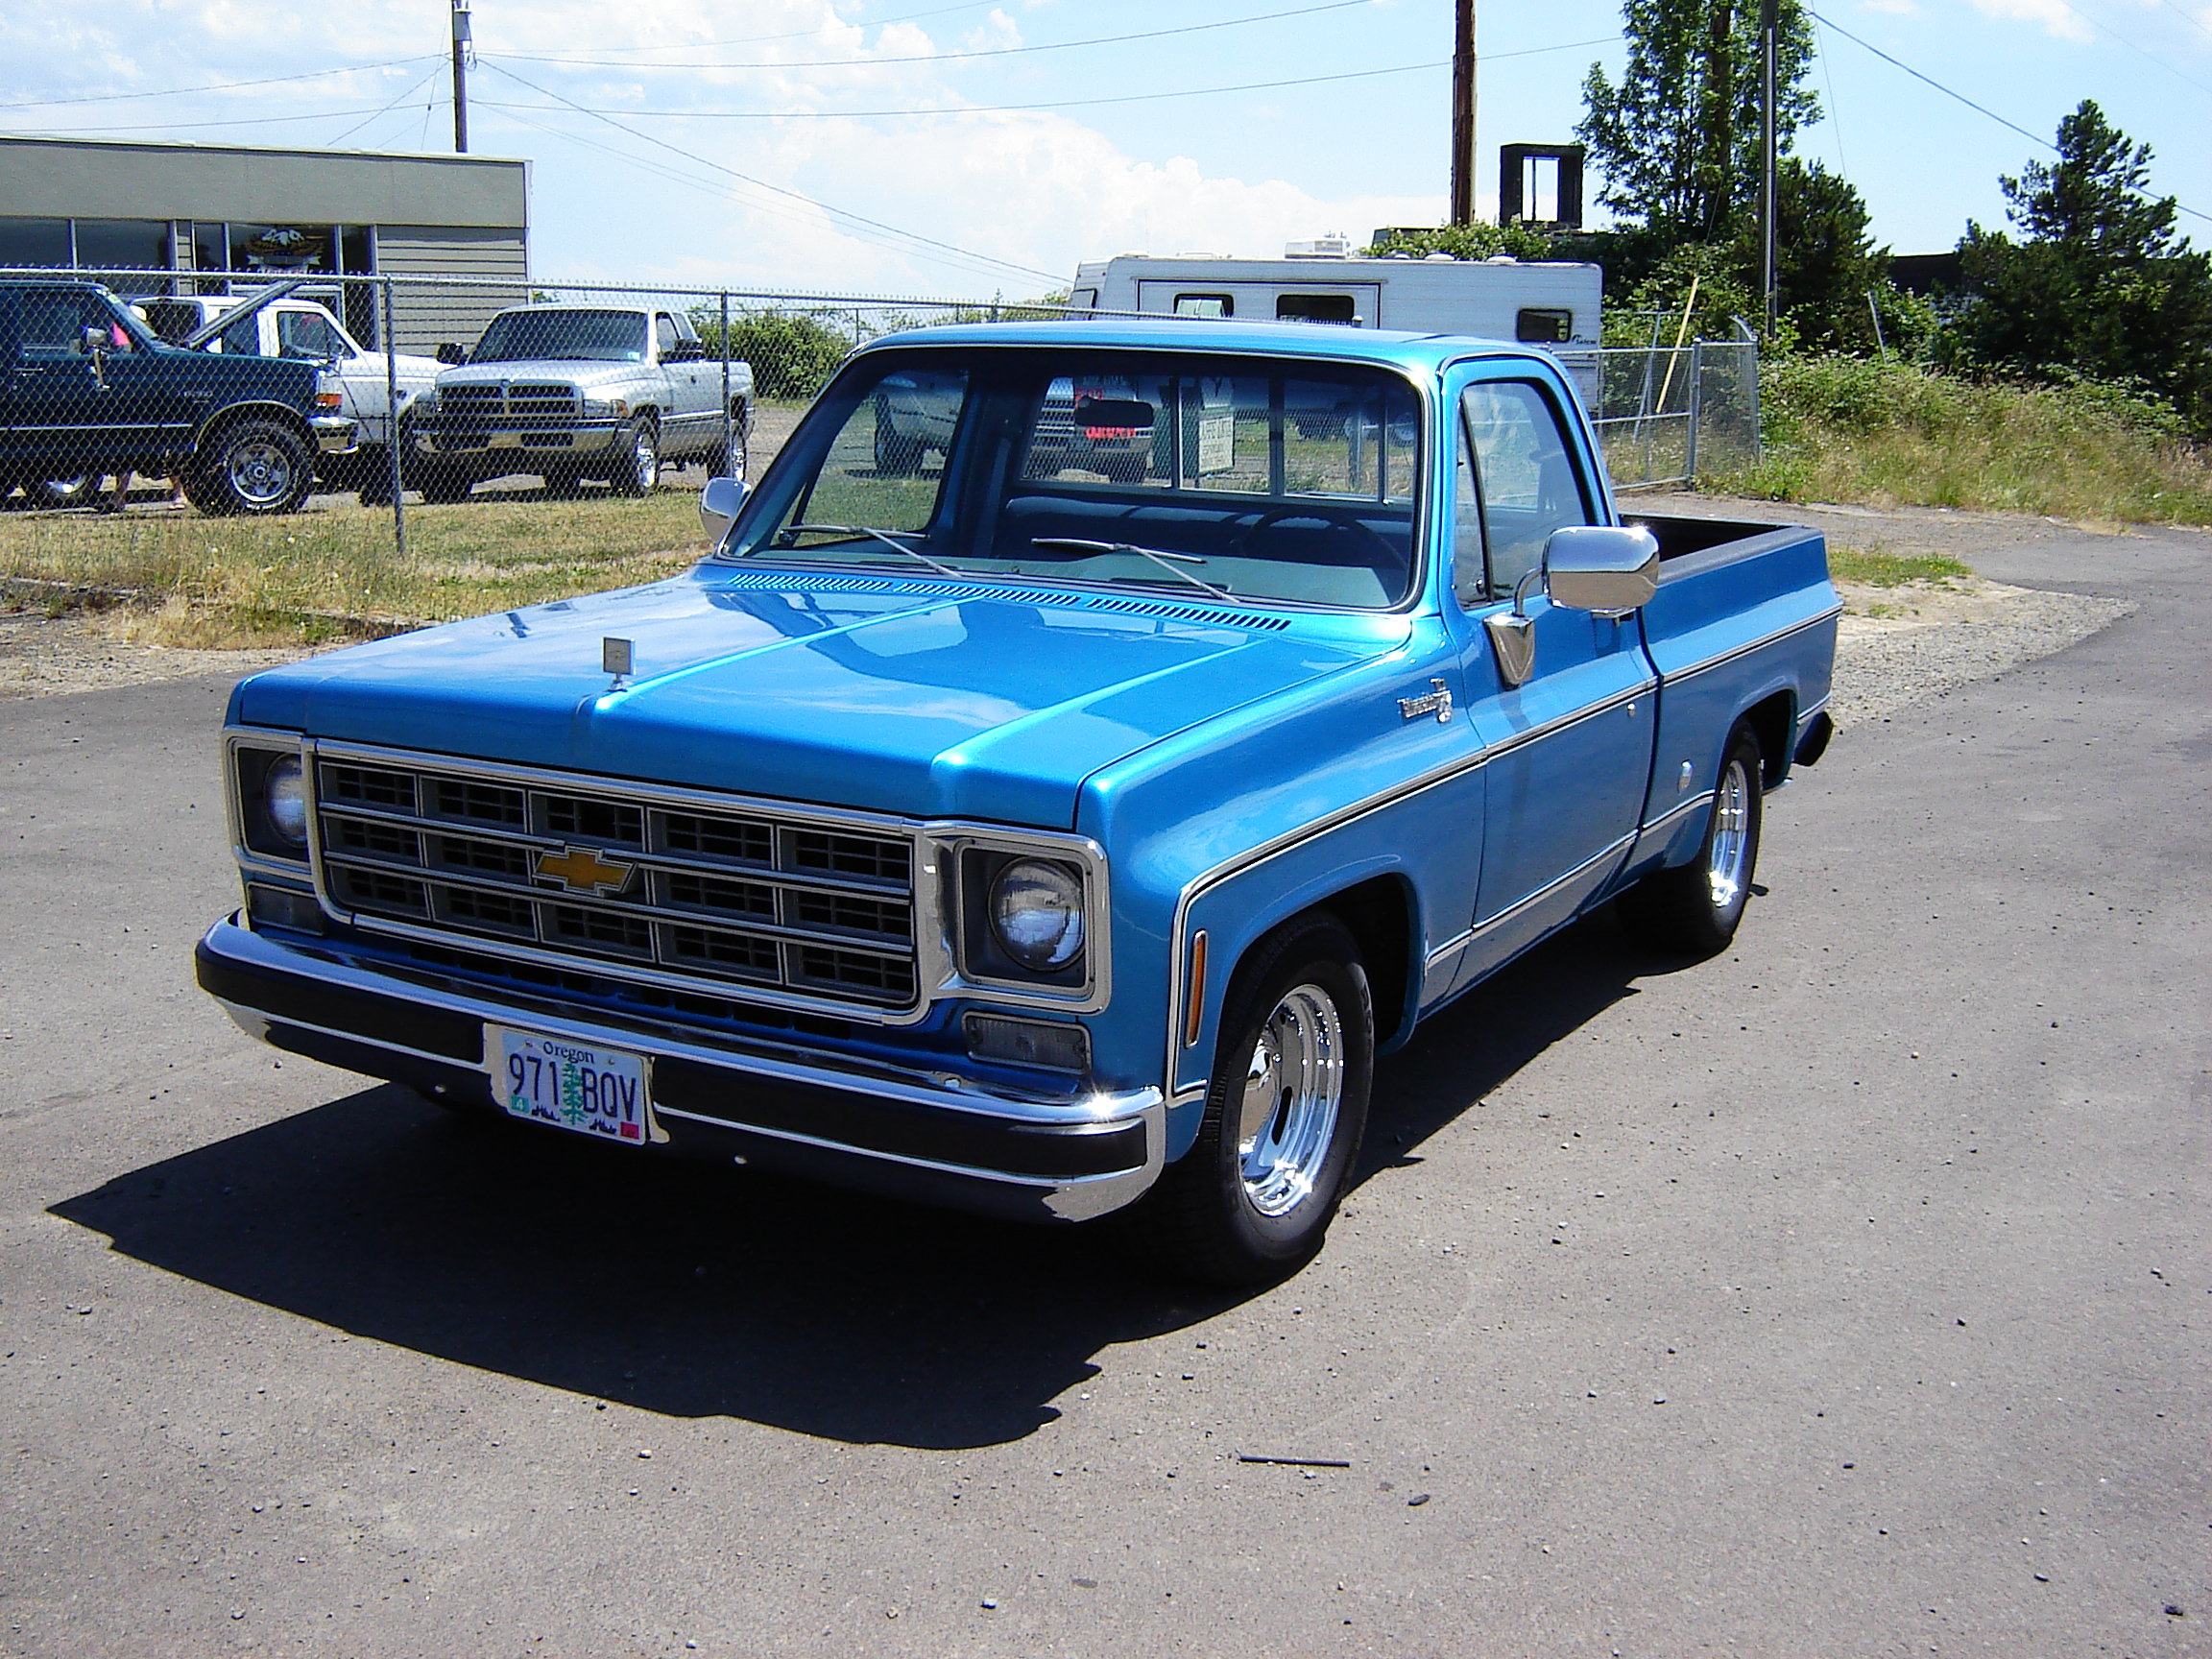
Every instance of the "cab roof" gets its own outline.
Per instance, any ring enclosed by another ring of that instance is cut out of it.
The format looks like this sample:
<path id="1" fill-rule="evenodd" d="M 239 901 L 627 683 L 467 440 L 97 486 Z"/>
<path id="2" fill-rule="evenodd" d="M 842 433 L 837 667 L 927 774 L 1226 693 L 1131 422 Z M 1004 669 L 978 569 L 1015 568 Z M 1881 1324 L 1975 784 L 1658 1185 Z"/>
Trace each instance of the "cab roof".
<path id="1" fill-rule="evenodd" d="M 1550 354 L 1521 344 L 1458 335 L 1420 333 L 1298 323 L 1240 322 L 1190 319 L 1118 317 L 1066 321 L 936 325 L 880 336 L 863 350 L 903 347 L 995 346 L 1213 351 L 1328 359 L 1369 364 L 1414 373 L 1431 373 L 1469 357 L 1506 356 L 1557 363 Z"/>

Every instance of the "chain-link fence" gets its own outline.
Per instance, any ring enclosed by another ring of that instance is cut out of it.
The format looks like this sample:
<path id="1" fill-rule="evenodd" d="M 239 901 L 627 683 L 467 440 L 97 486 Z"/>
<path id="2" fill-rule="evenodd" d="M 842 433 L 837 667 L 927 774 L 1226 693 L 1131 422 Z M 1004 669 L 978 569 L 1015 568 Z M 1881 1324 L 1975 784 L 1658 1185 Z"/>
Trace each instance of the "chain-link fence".
<path id="1" fill-rule="evenodd" d="M 1752 339 L 1729 342 L 1697 341 L 1678 347 L 1607 349 L 1576 354 L 1572 363 L 1603 447 L 1612 480 L 1623 489 L 1691 483 L 1701 475 L 1737 469 L 1758 460 L 1760 441 L 1758 346 Z"/>
<path id="2" fill-rule="evenodd" d="M 1100 315 L 1046 302 L 961 301 L 442 276 L 144 271 L 5 271 L 12 360 L 0 376 L 0 583 L 15 593 L 159 595 L 275 619 L 327 616 L 337 628 L 397 626 L 627 579 L 697 552 L 700 535 L 687 499 L 715 471 L 757 475 L 847 353 L 878 336 L 919 325 Z M 1757 453 L 1757 347 L 1713 343 L 1570 354 L 1567 367 L 1596 417 L 1615 483 L 1626 487 L 1681 481 Z M 468 501 L 471 515 L 420 511 Z M 189 356 L 154 349 L 155 342 L 196 348 Z M 84 277 L 122 298 L 120 310 Z"/>

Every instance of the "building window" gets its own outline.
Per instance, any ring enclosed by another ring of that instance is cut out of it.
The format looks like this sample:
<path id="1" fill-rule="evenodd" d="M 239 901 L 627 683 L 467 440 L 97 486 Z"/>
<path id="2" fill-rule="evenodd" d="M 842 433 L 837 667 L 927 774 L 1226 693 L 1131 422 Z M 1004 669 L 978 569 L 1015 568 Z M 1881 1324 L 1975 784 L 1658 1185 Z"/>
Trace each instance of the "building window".
<path id="1" fill-rule="evenodd" d="M 233 223 L 228 226 L 229 268 L 234 272 L 272 272 L 287 274 L 336 274 L 339 244 L 335 227 L 326 225 L 301 226 L 249 225 Z"/>
<path id="2" fill-rule="evenodd" d="M 75 266 L 105 278 L 121 293 L 162 292 L 167 284 L 126 278 L 118 273 L 166 271 L 173 268 L 172 227 L 168 220 L 75 220 Z"/>
<path id="3" fill-rule="evenodd" d="M 0 267 L 68 267 L 72 262 L 69 221 L 62 219 L 0 218 Z"/>

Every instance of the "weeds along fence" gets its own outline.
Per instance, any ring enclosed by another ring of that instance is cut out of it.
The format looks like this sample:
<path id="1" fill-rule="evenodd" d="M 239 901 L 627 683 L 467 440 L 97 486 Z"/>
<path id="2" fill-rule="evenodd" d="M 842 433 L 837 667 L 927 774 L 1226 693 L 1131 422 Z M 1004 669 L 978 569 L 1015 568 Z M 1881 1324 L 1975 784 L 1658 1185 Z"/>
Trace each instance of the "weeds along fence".
<path id="1" fill-rule="evenodd" d="M 848 352 L 878 337 L 917 326 L 1104 315 L 1057 304 L 263 269 L 251 272 L 0 271 L 13 297 L 12 361 L 0 378 L 0 583 L 14 598 L 124 597 L 224 613 L 228 637 L 376 631 L 644 578 L 695 557 L 702 543 L 690 498 L 714 471 L 759 473 Z M 1759 424 L 1755 345 L 1708 343 L 1562 354 L 1599 431 L 1616 485 L 1667 484 L 1756 459 Z M 496 315 L 533 301 L 593 308 L 608 317 L 556 352 Z M 439 375 L 469 354 L 516 361 L 517 373 Z M 155 342 L 199 345 L 214 361 L 187 374 Z M 658 374 L 656 421 L 630 413 L 645 376 Z M 118 318 L 102 298 L 58 277 L 101 280 L 130 307 Z M 558 377 L 521 369 L 533 358 L 578 353 Z M 244 411 L 224 423 L 204 420 L 216 399 Z"/>

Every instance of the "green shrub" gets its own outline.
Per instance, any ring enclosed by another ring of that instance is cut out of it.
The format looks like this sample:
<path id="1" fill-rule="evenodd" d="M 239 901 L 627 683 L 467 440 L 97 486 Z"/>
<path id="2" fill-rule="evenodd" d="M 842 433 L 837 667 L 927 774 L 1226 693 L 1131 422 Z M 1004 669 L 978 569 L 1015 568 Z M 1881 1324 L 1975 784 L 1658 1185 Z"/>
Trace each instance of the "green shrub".
<path id="1" fill-rule="evenodd" d="M 733 315 L 729 327 L 730 356 L 746 362 L 753 369 L 757 399 L 809 399 L 820 390 L 854 344 L 839 313 L 825 311 L 762 310 Z M 717 310 L 703 306 L 693 311 L 693 319 L 711 357 L 722 356 L 721 323 Z"/>
<path id="2" fill-rule="evenodd" d="M 2212 463 L 2186 442 L 2181 421 L 2170 406 L 2132 387 L 2080 379 L 2044 387 L 1962 379 L 1895 359 L 1779 355 L 1763 362 L 1761 377 L 1766 454 L 1759 463 L 1711 482 L 1763 498 L 1922 505 L 2031 512 L 2068 518 L 2156 522 L 2212 522 Z"/>

